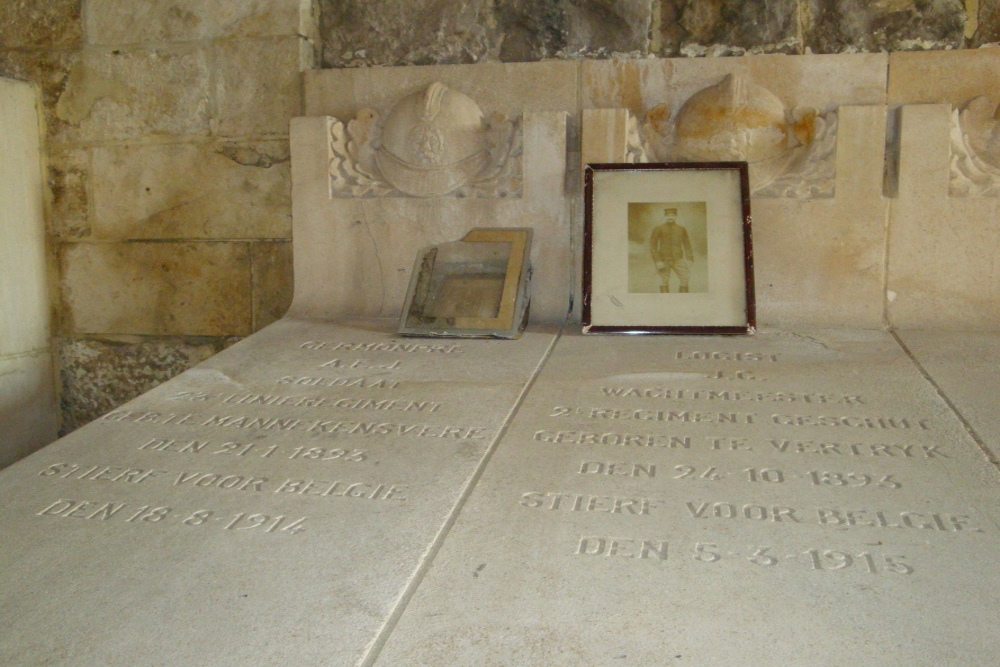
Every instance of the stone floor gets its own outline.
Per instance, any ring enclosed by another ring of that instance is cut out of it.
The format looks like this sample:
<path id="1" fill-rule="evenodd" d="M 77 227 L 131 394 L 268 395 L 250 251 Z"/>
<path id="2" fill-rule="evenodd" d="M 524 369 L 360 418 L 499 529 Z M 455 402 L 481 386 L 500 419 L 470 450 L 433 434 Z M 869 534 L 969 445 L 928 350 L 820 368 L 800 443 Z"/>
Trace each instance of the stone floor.
<path id="1" fill-rule="evenodd" d="M 767 331 L 751 337 L 601 337 L 537 328 L 517 341 L 401 339 L 384 320 L 335 324 L 286 319 L 0 473 L 0 664 L 429 664 L 494 665 L 661 664 L 991 664 L 1000 650 L 994 627 L 1000 591 L 995 555 L 1000 545 L 1000 476 L 992 461 L 1000 449 L 1000 424 L 991 390 L 1000 380 L 1000 333 L 889 332 L 852 330 Z"/>

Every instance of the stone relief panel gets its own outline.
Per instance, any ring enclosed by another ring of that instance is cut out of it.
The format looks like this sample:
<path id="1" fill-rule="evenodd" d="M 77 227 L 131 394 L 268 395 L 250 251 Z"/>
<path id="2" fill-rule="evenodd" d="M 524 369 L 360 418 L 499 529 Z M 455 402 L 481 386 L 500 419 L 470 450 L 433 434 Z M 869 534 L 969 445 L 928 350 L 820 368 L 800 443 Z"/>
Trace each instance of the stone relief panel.
<path id="1" fill-rule="evenodd" d="M 518 197 L 522 191 L 522 135 L 520 117 L 511 118 L 499 113 L 485 114 L 474 99 L 439 82 L 434 83 L 399 100 L 383 118 L 377 111 L 365 107 L 350 121 L 329 116 L 327 122 L 329 161 L 329 185 L 331 198 L 352 197 Z"/>
<path id="2" fill-rule="evenodd" d="M 954 197 L 995 197 L 1000 196 L 1000 106 L 995 100 L 985 96 L 979 96 L 970 101 L 963 109 L 953 109 L 951 117 L 950 139 L 951 145 L 949 194 Z"/>
<path id="3" fill-rule="evenodd" d="M 829 198 L 834 196 L 837 111 L 821 112 L 812 107 L 787 108 L 775 94 L 740 73 L 726 75 L 719 83 L 703 89 L 689 98 L 672 118 L 668 104 L 660 104 L 647 111 L 641 123 L 642 152 L 653 162 L 746 160 L 750 165 L 751 187 L 754 197 L 800 198 Z"/>

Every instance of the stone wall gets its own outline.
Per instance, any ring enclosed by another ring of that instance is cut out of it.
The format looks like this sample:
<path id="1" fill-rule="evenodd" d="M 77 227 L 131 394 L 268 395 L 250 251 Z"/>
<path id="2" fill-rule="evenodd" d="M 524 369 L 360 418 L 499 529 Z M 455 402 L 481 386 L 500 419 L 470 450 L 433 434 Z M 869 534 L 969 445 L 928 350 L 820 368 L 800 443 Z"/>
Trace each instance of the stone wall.
<path id="1" fill-rule="evenodd" d="M 42 1 L 10 0 L 0 4 L 0 75 L 39 82 L 43 90 L 49 179 L 48 235 L 54 264 L 56 360 L 60 367 L 63 432 L 68 432 L 282 316 L 291 299 L 290 198 L 288 122 L 300 112 L 300 69 L 312 66 L 313 48 L 300 24 L 311 19 L 308 1 L 304 15 L 300 0 L 246 0 L 236 3 L 189 0 L 52 0 Z"/>
<path id="2" fill-rule="evenodd" d="M 280 317 L 291 298 L 288 120 L 301 112 L 299 69 L 311 67 L 314 52 L 325 67 L 538 60 L 547 58 L 736 55 L 760 53 L 823 53 L 975 47 L 1000 40 L 1000 0 L 506 0 L 315 0 L 250 0 L 225 3 L 200 0 L 6 0 L 0 4 L 0 75 L 40 83 L 43 93 L 49 178 L 48 229 L 53 268 L 57 361 L 60 367 L 63 432 L 77 427 Z"/>

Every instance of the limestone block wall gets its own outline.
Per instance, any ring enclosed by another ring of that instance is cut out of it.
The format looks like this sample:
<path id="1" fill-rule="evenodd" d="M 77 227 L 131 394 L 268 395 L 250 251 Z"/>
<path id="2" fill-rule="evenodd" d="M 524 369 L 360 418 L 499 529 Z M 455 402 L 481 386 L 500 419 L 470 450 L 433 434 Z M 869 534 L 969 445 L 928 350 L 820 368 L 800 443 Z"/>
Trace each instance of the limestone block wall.
<path id="1" fill-rule="evenodd" d="M 300 70 L 316 63 L 324 67 L 535 61 L 550 58 L 575 58 L 830 53 L 976 47 L 1000 40 L 1000 0 L 888 0 L 780 0 L 750 3 L 733 0 L 249 0 L 228 3 L 197 0 L 11 0 L 0 4 L 0 74 L 41 85 L 46 131 L 48 244 L 52 253 L 56 360 L 59 370 L 63 431 L 73 429 L 278 318 L 291 300 L 288 120 L 300 114 Z M 570 148 L 579 144 L 578 125 L 570 118 Z"/>
<path id="2" fill-rule="evenodd" d="M 0 468 L 54 440 L 58 426 L 52 368 L 44 227 L 42 175 L 38 109 L 36 87 L 25 83 L 0 78 Z"/>
<path id="3" fill-rule="evenodd" d="M 300 71 L 312 65 L 313 46 L 300 22 L 311 20 L 311 5 L 297 0 L 248 0 L 229 4 L 188 0 L 53 0 L 49 2 L 4 2 L 0 8 L 0 74 L 41 83 L 44 102 L 49 199 L 48 232 L 54 265 L 56 356 L 60 371 L 63 432 L 67 432 L 281 317 L 291 300 L 290 203 L 288 120 L 300 112 Z"/>

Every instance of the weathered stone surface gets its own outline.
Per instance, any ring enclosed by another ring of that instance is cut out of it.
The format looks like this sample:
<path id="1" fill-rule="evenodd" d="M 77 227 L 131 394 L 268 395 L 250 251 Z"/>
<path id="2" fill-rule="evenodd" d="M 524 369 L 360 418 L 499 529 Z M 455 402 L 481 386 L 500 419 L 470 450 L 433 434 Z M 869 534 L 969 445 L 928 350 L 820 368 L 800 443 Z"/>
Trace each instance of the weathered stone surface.
<path id="1" fill-rule="evenodd" d="M 216 116 L 213 122 L 214 131 L 221 136 L 235 136 L 288 135 L 289 120 L 300 112 L 302 50 L 303 44 L 300 37 L 242 40 L 218 43 L 213 48 L 213 65 L 216 100 Z"/>
<path id="2" fill-rule="evenodd" d="M 962 0 L 883 0 L 879 2 L 869 2 L 865 0 L 832 0 L 816 10 L 810 20 L 811 26 L 806 35 L 806 47 L 815 53 L 832 53 L 866 51 L 897 51 L 960 48 L 964 45 L 965 9 Z"/>
<path id="3" fill-rule="evenodd" d="M 81 51 L 32 51 L 18 50 L 12 51 L 0 50 L 0 75 L 15 79 L 37 83 L 40 87 L 47 134 L 50 140 L 58 136 L 65 123 L 55 114 L 56 106 L 67 85 L 70 70 L 74 69 L 82 59 Z"/>
<path id="4" fill-rule="evenodd" d="M 231 341 L 221 338 L 168 337 L 164 338 L 104 337 L 100 338 L 67 338 L 56 341 L 61 389 L 62 435 L 68 433 L 129 401 L 222 350 Z"/>
<path id="5" fill-rule="evenodd" d="M 323 44 L 323 67 L 339 67 L 364 65 L 451 64 L 476 62 L 488 57 L 496 50 L 491 1 L 483 0 L 385 0 L 376 3 L 365 0 L 320 0 L 320 28 Z"/>
<path id="6" fill-rule="evenodd" d="M 889 80 L 887 90 L 888 104 L 893 105 L 950 103 L 953 108 L 961 109 L 978 96 L 995 97 L 1000 85 L 1000 48 L 978 49 L 928 53 L 894 53 L 889 55 Z"/>
<path id="7" fill-rule="evenodd" d="M 144 0 L 140 3 L 125 3 L 118 0 L 87 0 L 84 19 L 88 44 L 115 45 L 148 42 L 205 40 L 226 37 L 247 37 L 293 35 L 298 31 L 300 2 L 292 0 L 242 0 L 238 2 L 206 2 L 202 0 Z"/>
<path id="8" fill-rule="evenodd" d="M 250 143 L 223 142 L 111 146 L 93 149 L 93 237 L 105 239 L 256 238 L 287 238 L 291 232 L 289 158 L 286 140 Z"/>
<path id="9" fill-rule="evenodd" d="M 94 141 L 136 138 L 156 134 L 203 135 L 209 132 L 209 72 L 203 52 L 195 47 L 172 47 L 147 50 L 96 49 L 85 51 L 81 60 L 70 69 L 66 85 L 55 106 L 55 114 L 61 125 L 54 137 L 61 141 Z"/>
<path id="10" fill-rule="evenodd" d="M 801 0 L 779 0 L 768 2 L 743 2 L 739 0 L 664 0 L 660 6 L 658 53 L 665 56 L 742 55 L 746 53 L 802 53 L 802 13 L 805 9 Z"/>
<path id="11" fill-rule="evenodd" d="M 229 242 L 172 243 L 134 242 L 109 244 L 82 243 L 61 245 L 59 253 L 61 283 L 65 323 L 64 330 L 70 333 L 235 336 L 249 335 L 251 328 L 250 256 L 247 243 Z"/>
<path id="12" fill-rule="evenodd" d="M 552 57 L 607 57 L 614 53 L 627 53 L 642 55 L 648 53 L 652 0 L 575 2 L 568 0 L 502 0 L 496 3 L 496 22 L 501 42 L 499 57 L 504 62 L 534 61 Z"/>
<path id="13" fill-rule="evenodd" d="M 23 47 L 54 48 L 76 48 L 82 44 L 81 0 L 46 0 L 42 2 L 35 0 L 5 0 L 0 5 L 0 49 Z"/>
<path id="14" fill-rule="evenodd" d="M 979 9 L 974 33 L 968 41 L 968 46 L 977 47 L 987 44 L 995 44 L 1000 42 L 1000 0 L 978 0 Z M 970 31 L 966 30 L 966 35 Z"/>
<path id="15" fill-rule="evenodd" d="M 292 245 L 288 242 L 256 242 L 251 244 L 251 257 L 253 300 L 253 330 L 257 331 L 279 319 L 286 313 L 292 301 L 293 286 Z"/>
<path id="16" fill-rule="evenodd" d="M 90 220 L 89 213 L 91 172 L 90 149 L 58 149 L 50 152 L 48 163 L 48 184 L 51 195 L 50 233 L 57 239 L 72 239 L 90 236 Z"/>

